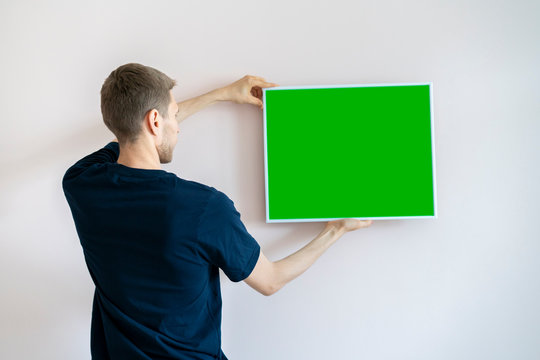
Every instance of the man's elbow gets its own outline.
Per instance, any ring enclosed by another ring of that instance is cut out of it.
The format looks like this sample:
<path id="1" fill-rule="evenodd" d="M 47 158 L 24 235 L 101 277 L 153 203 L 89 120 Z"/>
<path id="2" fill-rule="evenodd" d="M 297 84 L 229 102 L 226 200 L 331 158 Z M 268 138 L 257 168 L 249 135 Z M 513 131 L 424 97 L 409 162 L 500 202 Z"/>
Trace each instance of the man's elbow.
<path id="1" fill-rule="evenodd" d="M 279 291 L 281 288 L 282 287 L 276 284 L 269 284 L 269 285 L 265 287 L 261 293 L 265 296 L 267 297 L 272 295 Z"/>
<path id="2" fill-rule="evenodd" d="M 261 290 L 261 294 L 265 296 L 266 297 L 268 297 L 274 294 L 277 291 L 274 289 L 268 288 L 266 289 L 262 291 Z"/>
<path id="3" fill-rule="evenodd" d="M 267 297 L 272 295 L 279 291 L 281 287 L 275 284 L 269 283 L 255 283 L 247 281 L 246 281 L 248 285 L 254 289 L 254 290 L 263 295 Z"/>
<path id="4" fill-rule="evenodd" d="M 254 268 L 249 276 L 244 280 L 248 285 L 261 294 L 265 296 L 271 296 L 281 289 L 283 285 L 280 279 L 279 270 L 274 263 L 269 261 L 261 251 L 259 258 Z"/>

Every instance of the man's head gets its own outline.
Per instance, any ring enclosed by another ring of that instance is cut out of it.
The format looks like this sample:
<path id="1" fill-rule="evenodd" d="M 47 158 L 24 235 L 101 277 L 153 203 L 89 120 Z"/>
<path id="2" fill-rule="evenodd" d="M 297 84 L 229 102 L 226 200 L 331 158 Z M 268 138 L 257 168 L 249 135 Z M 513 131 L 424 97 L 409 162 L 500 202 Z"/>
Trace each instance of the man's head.
<path id="1" fill-rule="evenodd" d="M 119 67 L 112 72 L 105 81 L 101 89 L 101 109 L 104 123 L 116 136 L 120 145 L 132 145 L 143 142 L 153 142 L 159 155 L 160 163 L 167 163 L 171 161 L 174 148 L 177 142 L 178 126 L 176 115 L 178 108 L 171 90 L 176 85 L 176 81 L 154 68 L 135 63 L 129 63 Z"/>

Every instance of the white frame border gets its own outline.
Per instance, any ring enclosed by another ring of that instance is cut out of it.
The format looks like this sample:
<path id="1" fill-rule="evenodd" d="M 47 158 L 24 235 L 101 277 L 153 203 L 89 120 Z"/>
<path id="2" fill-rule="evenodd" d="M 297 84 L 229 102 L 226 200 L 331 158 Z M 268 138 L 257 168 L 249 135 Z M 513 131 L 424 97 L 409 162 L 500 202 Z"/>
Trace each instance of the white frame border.
<path id="1" fill-rule="evenodd" d="M 435 146 L 435 142 L 433 96 L 433 82 L 425 82 L 421 83 L 388 83 L 366 84 L 349 84 L 327 85 L 286 86 L 280 86 L 268 88 L 262 88 L 263 92 L 262 98 L 263 104 L 263 126 L 264 148 L 265 189 L 266 223 L 306 222 L 319 222 L 337 220 L 342 218 L 297 219 L 279 219 L 269 220 L 268 178 L 267 161 L 267 135 L 266 131 L 267 127 L 266 108 L 266 91 L 293 90 L 301 89 L 334 88 L 367 87 L 392 86 L 406 86 L 429 85 L 430 109 L 432 163 L 433 193 L 434 201 L 434 215 L 418 216 L 382 217 L 363 217 L 354 219 L 371 220 L 413 219 L 438 218 L 437 205 L 436 167 Z"/>

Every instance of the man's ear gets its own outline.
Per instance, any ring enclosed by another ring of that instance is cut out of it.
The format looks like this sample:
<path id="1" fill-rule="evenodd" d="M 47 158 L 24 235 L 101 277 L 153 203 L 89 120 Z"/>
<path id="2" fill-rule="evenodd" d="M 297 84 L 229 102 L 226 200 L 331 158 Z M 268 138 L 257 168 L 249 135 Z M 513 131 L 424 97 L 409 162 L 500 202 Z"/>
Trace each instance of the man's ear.
<path id="1" fill-rule="evenodd" d="M 147 114 L 145 118 L 145 123 L 151 135 L 157 136 L 159 132 L 159 127 L 162 125 L 161 122 L 158 111 L 155 109 L 151 109 Z"/>

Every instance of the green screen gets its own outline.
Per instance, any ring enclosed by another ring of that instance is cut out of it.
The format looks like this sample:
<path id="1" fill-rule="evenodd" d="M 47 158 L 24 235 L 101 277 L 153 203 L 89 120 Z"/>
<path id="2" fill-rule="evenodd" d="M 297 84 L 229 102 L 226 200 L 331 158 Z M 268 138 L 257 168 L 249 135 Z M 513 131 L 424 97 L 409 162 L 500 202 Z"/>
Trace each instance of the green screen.
<path id="1" fill-rule="evenodd" d="M 358 85 L 339 87 L 270 88 L 264 89 L 265 164 L 267 221 L 311 221 L 351 217 L 358 218 L 436 217 L 433 150 L 432 145 L 431 90 L 429 84 L 416 84 L 364 86 Z"/>

